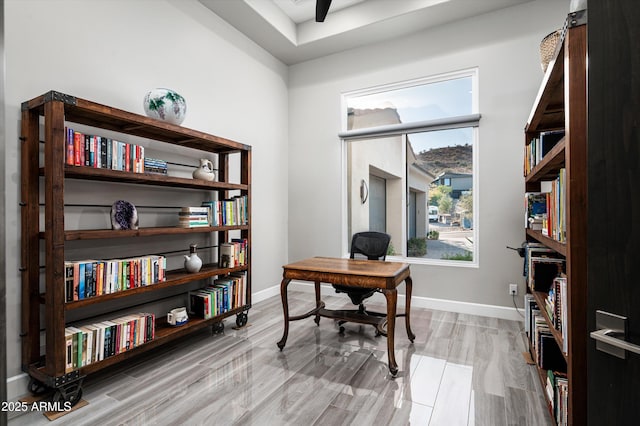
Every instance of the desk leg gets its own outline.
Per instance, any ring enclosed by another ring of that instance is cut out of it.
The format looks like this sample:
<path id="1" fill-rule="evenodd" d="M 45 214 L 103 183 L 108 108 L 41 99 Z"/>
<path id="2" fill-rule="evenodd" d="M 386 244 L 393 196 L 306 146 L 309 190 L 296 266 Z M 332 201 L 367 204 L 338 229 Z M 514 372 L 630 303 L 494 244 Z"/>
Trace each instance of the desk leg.
<path id="1" fill-rule="evenodd" d="M 279 342 L 277 342 L 277 346 L 280 348 L 281 352 L 285 346 L 288 335 L 289 325 L 289 314 L 288 305 L 287 288 L 289 283 L 292 279 L 283 279 L 281 283 L 281 297 L 283 309 L 284 317 L 284 331 L 283 336 Z"/>
<path id="2" fill-rule="evenodd" d="M 410 309 L 412 290 L 412 280 L 410 276 L 405 279 L 406 291 L 406 296 L 405 321 L 407 334 L 410 341 L 414 343 L 415 335 L 412 331 L 410 325 Z"/>
<path id="3" fill-rule="evenodd" d="M 397 295 L 397 289 L 384 289 L 383 291 L 385 295 L 387 303 L 387 339 L 388 353 L 389 369 L 392 375 L 396 375 L 398 371 L 397 361 L 395 360 L 394 343 L 395 321 L 396 317 Z"/>
<path id="4" fill-rule="evenodd" d="M 316 308 L 318 311 L 315 316 L 315 323 L 319 326 L 320 319 L 319 310 L 321 306 L 320 287 L 320 281 L 315 281 L 315 290 L 316 304 Z"/>

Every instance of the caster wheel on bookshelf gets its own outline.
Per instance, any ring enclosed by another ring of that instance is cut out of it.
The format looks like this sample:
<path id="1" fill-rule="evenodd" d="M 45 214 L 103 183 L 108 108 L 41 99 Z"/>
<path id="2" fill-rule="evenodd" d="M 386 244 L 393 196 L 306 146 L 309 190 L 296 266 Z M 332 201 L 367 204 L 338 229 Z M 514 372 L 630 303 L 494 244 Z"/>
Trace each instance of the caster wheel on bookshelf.
<path id="1" fill-rule="evenodd" d="M 238 327 L 242 327 L 246 325 L 248 321 L 248 314 L 243 312 L 243 313 L 238 314 L 236 318 L 236 324 Z"/>
<path id="2" fill-rule="evenodd" d="M 33 396 L 37 396 L 42 395 L 48 392 L 50 388 L 40 381 L 33 378 L 30 378 L 28 385 L 28 389 L 29 391 Z"/>
<path id="3" fill-rule="evenodd" d="M 224 322 L 218 322 L 212 325 L 212 333 L 215 334 L 219 334 L 223 333 L 224 329 Z"/>
<path id="4" fill-rule="evenodd" d="M 72 383 L 62 388 L 57 388 L 55 392 L 52 397 L 52 402 L 62 405 L 69 402 L 71 407 L 75 406 L 82 398 L 83 391 L 82 390 L 81 384 L 77 382 L 78 383 Z"/>
<path id="5" fill-rule="evenodd" d="M 340 326 L 339 329 L 339 334 L 344 334 L 345 330 L 346 329 L 342 326 Z"/>

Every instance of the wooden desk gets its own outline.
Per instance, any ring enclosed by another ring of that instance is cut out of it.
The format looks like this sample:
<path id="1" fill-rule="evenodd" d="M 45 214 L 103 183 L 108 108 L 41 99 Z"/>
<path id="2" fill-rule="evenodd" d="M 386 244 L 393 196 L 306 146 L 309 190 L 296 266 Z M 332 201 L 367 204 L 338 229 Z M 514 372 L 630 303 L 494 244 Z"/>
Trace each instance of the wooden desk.
<path id="1" fill-rule="evenodd" d="M 320 282 L 380 290 L 385 295 L 387 303 L 387 316 L 379 321 L 387 323 L 387 342 L 389 366 L 390 371 L 394 376 L 398 370 L 394 350 L 394 336 L 397 300 L 397 287 L 404 281 L 406 285 L 406 308 L 405 321 L 408 338 L 412 343 L 415 337 L 410 327 L 410 306 L 412 287 L 412 280 L 410 276 L 409 265 L 404 263 L 369 260 L 315 257 L 283 266 L 283 279 L 281 283 L 281 295 L 284 314 L 284 333 L 282 338 L 277 344 L 282 352 L 288 336 L 289 322 L 307 318 L 315 314 L 315 321 L 318 325 L 321 317 L 325 317 L 345 320 L 351 322 L 371 323 L 369 319 L 362 321 L 358 314 L 343 315 L 341 311 L 325 309 L 325 305 L 320 296 Z M 291 280 L 314 281 L 315 288 L 316 307 L 305 314 L 294 316 L 289 316 L 287 288 Z"/>

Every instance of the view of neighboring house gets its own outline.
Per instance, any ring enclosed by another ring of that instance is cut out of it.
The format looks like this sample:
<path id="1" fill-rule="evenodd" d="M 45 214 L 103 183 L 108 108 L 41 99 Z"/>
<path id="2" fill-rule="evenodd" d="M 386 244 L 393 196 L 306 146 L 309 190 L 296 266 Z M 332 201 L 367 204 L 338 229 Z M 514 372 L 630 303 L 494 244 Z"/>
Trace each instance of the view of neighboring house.
<path id="1" fill-rule="evenodd" d="M 473 186 L 472 174 L 466 173 L 455 173 L 446 171 L 439 174 L 432 184 L 451 187 L 452 190 L 450 195 L 455 200 L 459 199 L 462 194 L 471 190 Z"/>

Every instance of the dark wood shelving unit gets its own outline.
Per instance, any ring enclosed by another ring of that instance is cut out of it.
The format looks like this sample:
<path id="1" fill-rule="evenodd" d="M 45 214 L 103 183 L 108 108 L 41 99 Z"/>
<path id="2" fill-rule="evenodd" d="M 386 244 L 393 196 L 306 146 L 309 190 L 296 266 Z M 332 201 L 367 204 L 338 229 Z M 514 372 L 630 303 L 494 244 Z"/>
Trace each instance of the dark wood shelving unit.
<path id="1" fill-rule="evenodd" d="M 81 397 L 81 383 L 85 375 L 113 365 L 207 326 L 221 326 L 224 318 L 237 315 L 237 325 L 245 325 L 251 300 L 251 146 L 57 92 L 51 91 L 22 104 L 21 140 L 22 144 L 21 168 L 22 172 L 21 198 L 22 248 L 22 368 L 31 378 L 29 389 L 51 388 L 64 400 L 74 403 Z M 66 373 L 65 312 L 111 301 L 123 300 L 133 295 L 146 294 L 229 273 L 246 270 L 246 299 L 243 305 L 208 320 L 192 318 L 183 326 L 171 327 L 161 318 L 156 320 L 155 339 L 127 351 Z M 183 270 L 168 271 L 163 282 L 70 302 L 65 301 L 65 242 L 79 240 L 92 240 L 99 248 L 100 240 L 203 233 L 211 233 L 220 241 L 229 241 L 229 231 L 238 231 L 247 242 L 244 267 L 219 268 L 217 264 L 204 265 L 198 273 L 188 273 Z M 249 221 L 248 225 L 188 228 L 172 227 L 150 227 L 133 230 L 92 229 L 86 230 L 65 229 L 65 181 L 69 179 L 102 182 L 124 183 L 130 185 L 155 186 L 160 196 L 163 186 L 217 194 L 217 199 L 228 199 L 231 191 L 247 197 L 247 210 Z M 107 130 L 149 139 L 155 144 L 159 142 L 197 150 L 217 156 L 219 181 L 212 182 L 155 174 L 135 173 L 66 164 L 65 123 L 86 125 L 96 129 L 96 133 Z M 239 183 L 229 183 L 230 157 L 239 162 Z M 40 326 L 45 323 L 45 356 L 40 355 L 41 337 Z M 44 198 L 44 227 L 40 225 L 40 197 Z M 41 144 L 40 129 L 44 122 L 44 137 Z M 41 292 L 41 275 L 44 275 L 44 294 Z M 39 265 L 44 258 L 44 274 Z"/>
<path id="2" fill-rule="evenodd" d="M 587 101 L 587 68 L 586 11 L 579 11 L 568 16 L 560 44 L 552 61 L 549 65 L 525 128 L 525 145 L 544 131 L 563 129 L 566 135 L 531 171 L 525 178 L 525 191 L 540 191 L 541 182 L 555 179 L 562 167 L 566 170 L 565 190 L 566 200 L 566 242 L 560 242 L 543 235 L 540 231 L 526 230 L 526 239 L 539 242 L 565 258 L 567 285 L 567 316 L 566 331 L 568 352 L 564 354 L 567 365 L 568 393 L 568 425 L 586 425 L 587 399 L 587 368 L 586 361 L 587 339 L 587 248 Z M 563 345 L 562 333 L 555 329 L 545 309 L 546 293 L 533 292 L 534 297 L 560 349 Z M 546 385 L 546 372 L 538 368 L 543 390 Z"/>

